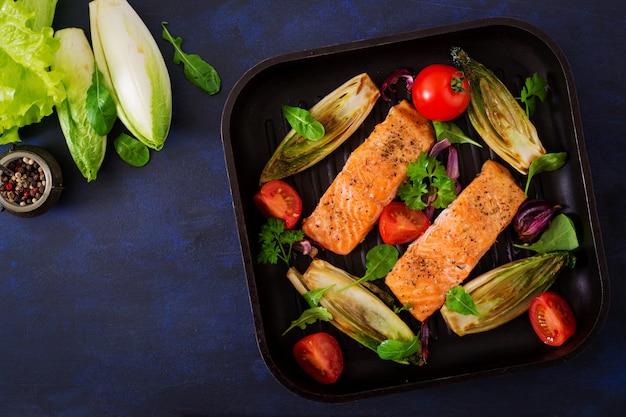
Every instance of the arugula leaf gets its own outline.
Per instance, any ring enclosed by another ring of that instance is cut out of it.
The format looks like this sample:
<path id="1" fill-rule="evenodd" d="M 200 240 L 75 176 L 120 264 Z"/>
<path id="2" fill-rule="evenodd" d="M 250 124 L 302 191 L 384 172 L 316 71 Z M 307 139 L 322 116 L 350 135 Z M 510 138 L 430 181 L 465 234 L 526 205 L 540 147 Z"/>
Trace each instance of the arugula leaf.
<path id="1" fill-rule="evenodd" d="M 562 250 L 569 251 L 576 249 L 579 245 L 575 227 L 572 220 L 566 214 L 559 214 L 551 221 L 549 227 L 540 237 L 538 241 L 530 245 L 526 245 L 514 244 L 515 247 L 531 250 L 539 253 L 543 253 Z"/>
<path id="2" fill-rule="evenodd" d="M 551 153 L 545 154 L 534 159 L 530 166 L 526 182 L 525 191 L 526 195 L 532 178 L 537 174 L 544 172 L 555 171 L 559 169 L 565 165 L 567 156 L 567 152 L 562 152 L 558 153 Z"/>
<path id="3" fill-rule="evenodd" d="M 455 181 L 447 175 L 446 168 L 434 157 L 422 152 L 418 158 L 407 165 L 407 170 L 408 180 L 398 188 L 398 196 L 406 203 L 409 208 L 417 210 L 422 210 L 429 206 L 436 208 L 445 208 L 457 197 Z"/>
<path id="4" fill-rule="evenodd" d="M 451 288 L 446 295 L 445 306 L 450 310 L 465 315 L 474 315 L 478 317 L 483 317 L 483 315 L 479 313 L 473 299 L 463 286 L 456 286 Z"/>
<path id="5" fill-rule="evenodd" d="M 288 266 L 293 245 L 304 238 L 304 234 L 301 230 L 295 229 L 285 229 L 285 225 L 283 220 L 275 218 L 270 218 L 262 225 L 258 240 L 261 244 L 261 250 L 256 259 L 260 263 L 276 264 L 279 259 L 284 261 Z"/>
<path id="6" fill-rule="evenodd" d="M 215 68 L 205 61 L 197 54 L 187 54 L 182 49 L 182 38 L 178 37 L 174 38 L 166 28 L 167 22 L 160 22 L 163 29 L 162 34 L 162 38 L 167 41 L 173 46 L 175 51 L 173 61 L 176 64 L 183 63 L 184 73 L 188 80 L 194 85 L 210 95 L 213 95 L 219 92 L 221 87 L 221 79 Z"/>
<path id="7" fill-rule="evenodd" d="M 282 112 L 292 128 L 299 134 L 306 139 L 313 141 L 323 139 L 325 132 L 324 126 L 318 121 L 316 121 L 308 110 L 283 104 L 282 108 Z"/>
<path id="8" fill-rule="evenodd" d="M 468 143 L 478 147 L 482 147 L 482 145 L 465 135 L 461 128 L 453 122 L 448 122 L 432 121 L 433 126 L 435 130 L 437 141 L 441 141 L 447 138 L 450 143 L 457 143 L 459 144 Z"/>
<path id="9" fill-rule="evenodd" d="M 403 311 L 409 311 L 413 310 L 413 307 L 411 303 L 410 302 L 406 302 L 402 307 L 394 307 L 393 309 L 396 314 L 397 314 Z"/>
<path id="10" fill-rule="evenodd" d="M 144 144 L 133 137 L 122 132 L 114 141 L 114 147 L 120 158 L 129 164 L 136 167 L 141 167 L 146 165 L 150 158 L 149 148 Z"/>
<path id="11" fill-rule="evenodd" d="M 525 84 L 521 91 L 520 96 L 516 98 L 525 104 L 525 108 L 527 116 L 530 117 L 535 113 L 536 107 L 536 98 L 539 98 L 543 103 L 547 95 L 547 81 L 542 76 L 535 72 L 532 77 L 526 77 Z"/>
<path id="12" fill-rule="evenodd" d="M 339 292 L 358 284 L 362 282 L 367 282 L 376 280 L 382 278 L 388 274 L 398 260 L 399 253 L 396 247 L 388 244 L 380 244 L 370 249 L 366 255 L 366 270 L 364 276 L 339 290 L 337 291 Z"/>
<path id="13" fill-rule="evenodd" d="M 307 304 L 311 307 L 316 307 L 319 303 L 322 297 L 327 290 L 331 288 L 334 284 L 333 285 L 308 291 L 303 296 L 307 302 Z"/>
<path id="14" fill-rule="evenodd" d="M 299 318 L 291 322 L 291 325 L 281 334 L 284 335 L 292 329 L 298 327 L 303 330 L 305 329 L 308 324 L 313 324 L 319 320 L 325 321 L 329 321 L 333 319 L 332 314 L 324 307 L 318 306 L 319 303 L 324 293 L 333 286 L 332 285 L 327 287 L 311 290 L 303 294 L 303 296 L 307 302 L 310 308 L 302 312 Z"/>
<path id="15" fill-rule="evenodd" d="M 291 322 L 291 325 L 281 334 L 284 335 L 294 328 L 297 327 L 304 330 L 308 324 L 313 324 L 319 320 L 325 321 L 329 321 L 333 319 L 332 314 L 324 307 L 318 306 L 316 307 L 312 307 L 304 311 L 299 318 Z"/>
<path id="16" fill-rule="evenodd" d="M 401 361 L 413 355 L 420 350 L 421 344 L 418 337 L 414 336 L 410 341 L 405 342 L 389 339 L 383 341 L 377 348 L 377 352 L 380 358 L 386 360 L 390 360 Z"/>
<path id="17" fill-rule="evenodd" d="M 91 86 L 87 89 L 86 108 L 87 118 L 90 124 L 98 135 L 103 136 L 107 135 L 112 128 L 117 118 L 117 113 L 116 104 L 111 93 L 104 83 L 103 79 L 103 75 L 99 70 L 95 63 Z"/>

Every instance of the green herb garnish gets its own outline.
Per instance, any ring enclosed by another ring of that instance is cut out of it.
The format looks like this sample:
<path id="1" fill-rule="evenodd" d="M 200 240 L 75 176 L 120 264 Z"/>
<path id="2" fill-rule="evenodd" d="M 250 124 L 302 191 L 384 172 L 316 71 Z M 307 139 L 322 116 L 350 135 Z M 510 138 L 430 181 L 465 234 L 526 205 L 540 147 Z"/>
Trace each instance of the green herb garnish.
<path id="1" fill-rule="evenodd" d="M 399 253 L 396 247 L 386 244 L 380 244 L 370 249 L 366 255 L 366 262 L 365 266 L 366 270 L 364 276 L 343 288 L 338 291 L 339 292 L 358 284 L 362 282 L 367 282 L 376 280 L 382 278 L 388 274 L 398 260 Z"/>
<path id="2" fill-rule="evenodd" d="M 383 341 L 378 345 L 377 350 L 378 355 L 381 359 L 388 360 L 403 360 L 412 356 L 421 349 L 421 344 L 418 337 L 414 336 L 411 340 L 405 342 L 388 339 Z"/>
<path id="3" fill-rule="evenodd" d="M 292 329 L 296 327 L 304 330 L 308 324 L 313 324 L 319 320 L 325 321 L 329 321 L 333 319 L 332 314 L 324 307 L 318 305 L 323 295 L 332 286 L 311 290 L 302 295 L 310 306 L 307 310 L 303 311 L 299 318 L 291 322 L 291 325 L 281 334 L 284 335 Z"/>
<path id="4" fill-rule="evenodd" d="M 520 96 L 516 98 L 525 104 L 525 110 L 528 117 L 530 117 L 535 113 L 536 107 L 536 98 L 539 98 L 543 103 L 547 95 L 547 81 L 542 76 L 535 72 L 532 77 L 526 77 L 525 84 L 521 91 Z"/>
<path id="5" fill-rule="evenodd" d="M 450 143 L 455 143 L 459 144 L 468 143 L 478 147 L 482 147 L 482 145 L 465 135 L 461 128 L 453 122 L 448 122 L 432 121 L 433 126 L 435 130 L 437 141 L 441 141 L 447 138 Z"/>
<path id="6" fill-rule="evenodd" d="M 175 50 L 173 60 L 174 64 L 183 64 L 184 69 L 184 73 L 188 80 L 194 85 L 210 95 L 216 94 L 221 89 L 221 80 L 218 73 L 215 68 L 196 54 L 188 54 L 183 51 L 181 46 L 183 40 L 179 37 L 174 38 L 165 26 L 169 22 L 160 22 L 163 29 L 162 34 L 162 38 L 172 44 Z"/>
<path id="7" fill-rule="evenodd" d="M 465 290 L 463 286 L 456 286 L 451 288 L 446 295 L 445 306 L 450 310 L 465 315 L 473 315 L 479 317 L 484 317 L 478 311 L 474 301 L 470 294 Z"/>
<path id="8" fill-rule="evenodd" d="M 120 158 L 132 166 L 139 167 L 146 165 L 150 158 L 149 148 L 144 144 L 133 137 L 122 132 L 114 141 L 114 147 Z"/>
<path id="9" fill-rule="evenodd" d="M 318 121 L 314 119 L 314 118 L 308 110 L 283 104 L 282 108 L 282 112 L 292 128 L 300 135 L 306 139 L 314 141 L 320 140 L 324 137 L 325 131 L 324 126 Z"/>
<path id="10" fill-rule="evenodd" d="M 436 208 L 446 208 L 456 197 L 456 184 L 447 174 L 446 169 L 440 161 L 424 152 L 422 152 L 419 158 L 407 165 L 407 170 L 408 180 L 398 188 L 398 196 L 406 203 L 409 208 L 416 210 L 422 210 L 429 206 Z"/>
<path id="11" fill-rule="evenodd" d="M 550 153 L 540 156 L 533 160 L 529 168 L 525 189 L 525 194 L 527 194 L 530 183 L 534 175 L 544 172 L 556 171 L 565 165 L 567 156 L 567 152 L 561 152 L 559 153 Z"/>
<path id="12" fill-rule="evenodd" d="M 576 249 L 579 245 L 575 227 L 572 220 L 566 214 L 558 214 L 551 222 L 547 229 L 536 242 L 530 245 L 513 244 L 519 248 L 526 249 L 541 253 L 557 251 L 570 251 Z"/>
<path id="13" fill-rule="evenodd" d="M 269 218 L 266 223 L 262 226 L 259 236 L 259 240 L 261 244 L 261 250 L 257 258 L 258 263 L 265 263 L 276 264 L 279 259 L 289 265 L 292 248 L 295 243 L 304 239 L 304 234 L 301 230 L 293 229 L 285 230 L 285 225 L 283 220 L 275 218 Z"/>

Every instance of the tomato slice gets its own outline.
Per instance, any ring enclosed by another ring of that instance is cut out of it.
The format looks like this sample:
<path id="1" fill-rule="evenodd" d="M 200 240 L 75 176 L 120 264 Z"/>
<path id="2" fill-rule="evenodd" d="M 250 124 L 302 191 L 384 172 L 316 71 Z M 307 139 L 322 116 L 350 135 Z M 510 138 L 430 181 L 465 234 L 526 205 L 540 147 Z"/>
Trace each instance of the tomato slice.
<path id="1" fill-rule="evenodd" d="M 551 346 L 560 346 L 570 337 L 575 333 L 576 327 L 576 321 L 572 310 L 568 303 L 559 295 L 554 292 L 546 292 L 533 299 L 529 308 L 529 314 L 532 326 L 538 337 L 545 343 Z"/>
<path id="2" fill-rule="evenodd" d="M 264 184 L 259 192 L 253 198 L 257 207 L 266 218 L 272 217 L 284 220 L 286 229 L 292 229 L 300 218 L 302 210 L 302 201 L 300 196 L 296 190 L 286 182 L 279 180 L 273 180 Z"/>
<path id="3" fill-rule="evenodd" d="M 407 243 L 416 239 L 430 226 L 430 222 L 427 216 L 421 211 L 409 209 L 405 203 L 398 201 L 394 201 L 387 205 L 382 211 L 379 221 L 379 232 L 383 241 L 388 244 L 395 245 Z"/>
<path id="4" fill-rule="evenodd" d="M 439 121 L 448 121 L 454 119 L 462 114 L 467 107 L 470 101 L 470 86 L 468 81 L 462 72 L 453 66 L 442 64 L 431 64 L 422 69 L 415 78 L 413 84 L 411 93 L 414 106 L 423 116 L 429 119 Z"/>
<path id="5" fill-rule="evenodd" d="M 297 342 L 293 348 L 293 353 L 296 360 L 303 370 L 315 380 L 323 384 L 331 384 L 337 381 L 343 370 L 343 355 L 338 342 L 332 335 L 324 332 L 319 332 L 307 336 Z"/>

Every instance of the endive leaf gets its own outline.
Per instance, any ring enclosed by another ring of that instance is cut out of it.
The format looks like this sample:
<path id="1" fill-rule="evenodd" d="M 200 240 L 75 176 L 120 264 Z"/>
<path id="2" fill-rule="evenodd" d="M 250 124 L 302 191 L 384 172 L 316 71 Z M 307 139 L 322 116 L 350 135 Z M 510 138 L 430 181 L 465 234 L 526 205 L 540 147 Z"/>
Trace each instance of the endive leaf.
<path id="1" fill-rule="evenodd" d="M 150 148 L 157 150 L 162 149 L 170 128 L 172 112 L 172 96 L 170 79 L 164 59 L 153 36 L 137 13 L 126 0 L 95 0 L 89 3 L 90 20 L 93 49 L 97 64 L 104 76 L 104 80 L 116 101 L 118 116 L 127 129 L 140 141 Z"/>

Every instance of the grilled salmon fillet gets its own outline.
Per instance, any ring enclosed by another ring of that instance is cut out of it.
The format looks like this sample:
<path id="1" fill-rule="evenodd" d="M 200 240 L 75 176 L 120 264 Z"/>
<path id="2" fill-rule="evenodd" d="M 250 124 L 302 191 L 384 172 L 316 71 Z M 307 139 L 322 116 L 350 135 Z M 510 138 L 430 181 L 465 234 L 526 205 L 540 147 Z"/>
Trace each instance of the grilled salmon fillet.
<path id="1" fill-rule="evenodd" d="M 397 189 L 407 179 L 406 170 L 407 164 L 418 158 L 421 152 L 430 150 L 435 141 L 435 135 L 431 122 L 417 112 L 411 104 L 405 100 L 392 107 L 384 121 L 376 126 L 368 138 L 351 153 L 342 169 L 325 192 L 311 215 L 303 221 L 302 228 L 305 234 L 325 248 L 337 254 L 345 255 L 351 252 L 365 237 L 375 225 L 382 210 L 396 195 Z"/>
<path id="2" fill-rule="evenodd" d="M 486 161 L 478 175 L 436 219 L 426 232 L 410 245 L 387 276 L 385 282 L 402 304 L 409 302 L 413 308 L 410 312 L 418 321 L 423 321 L 444 304 L 446 295 L 449 289 L 462 283 L 468 276 L 480 259 L 495 242 L 498 236 L 511 221 L 525 199 L 525 195 L 506 168 L 493 161 Z"/>

